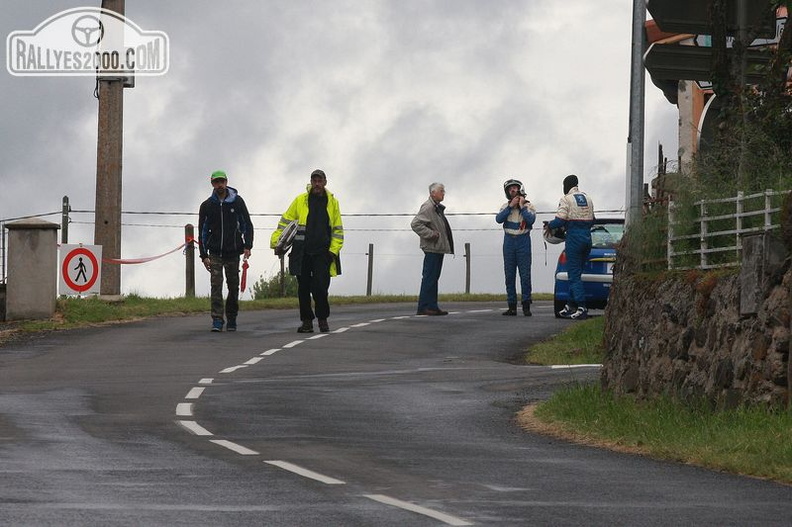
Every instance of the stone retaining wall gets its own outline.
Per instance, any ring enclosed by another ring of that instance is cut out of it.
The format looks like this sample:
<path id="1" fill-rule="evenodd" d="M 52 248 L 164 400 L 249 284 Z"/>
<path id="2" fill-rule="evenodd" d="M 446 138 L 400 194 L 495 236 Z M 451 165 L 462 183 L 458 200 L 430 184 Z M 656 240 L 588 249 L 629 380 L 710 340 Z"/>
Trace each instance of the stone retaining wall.
<path id="1" fill-rule="evenodd" d="M 792 276 L 788 259 L 762 283 L 763 300 L 753 315 L 740 314 L 741 275 L 736 271 L 722 272 L 683 271 L 652 276 L 622 272 L 615 279 L 606 312 L 605 337 L 606 356 L 601 378 L 603 387 L 624 394 L 632 394 L 640 398 L 651 398 L 661 394 L 672 394 L 680 398 L 704 397 L 720 408 L 732 408 L 743 403 L 768 405 L 781 408 L 789 407 L 790 398 L 790 291 Z"/>

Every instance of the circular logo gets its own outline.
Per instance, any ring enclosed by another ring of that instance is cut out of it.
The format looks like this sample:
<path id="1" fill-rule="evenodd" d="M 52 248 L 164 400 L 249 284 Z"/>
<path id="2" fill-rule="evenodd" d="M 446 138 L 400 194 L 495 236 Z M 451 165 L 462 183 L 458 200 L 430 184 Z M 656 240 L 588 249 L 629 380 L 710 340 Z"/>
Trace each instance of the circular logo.
<path id="1" fill-rule="evenodd" d="M 104 35 L 104 27 L 101 21 L 96 17 L 92 15 L 85 15 L 78 18 L 72 25 L 72 36 L 75 42 L 85 47 L 92 47 L 97 45 L 102 39 Z"/>

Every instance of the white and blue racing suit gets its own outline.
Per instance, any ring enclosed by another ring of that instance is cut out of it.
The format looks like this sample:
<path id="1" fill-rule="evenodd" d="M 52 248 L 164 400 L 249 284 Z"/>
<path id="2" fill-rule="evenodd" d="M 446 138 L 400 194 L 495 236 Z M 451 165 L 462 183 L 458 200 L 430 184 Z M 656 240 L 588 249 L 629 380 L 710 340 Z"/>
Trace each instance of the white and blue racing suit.
<path id="1" fill-rule="evenodd" d="M 591 230 L 594 218 L 594 207 L 590 198 L 575 185 L 566 195 L 561 198 L 555 217 L 548 225 L 551 229 L 559 227 L 564 227 L 566 231 L 565 249 L 567 257 L 567 265 L 570 295 L 569 307 L 573 309 L 580 307 L 586 309 L 585 292 L 582 280 L 582 272 L 592 247 Z"/>
<path id="2" fill-rule="evenodd" d="M 531 277 L 532 252 L 531 248 L 530 231 L 536 219 L 535 207 L 528 201 L 525 206 L 518 208 L 510 207 L 508 201 L 496 215 L 496 222 L 503 225 L 504 234 L 503 251 L 505 281 L 508 304 L 517 304 L 516 283 L 516 274 L 519 269 L 521 288 L 521 303 L 530 305 L 532 292 Z"/>

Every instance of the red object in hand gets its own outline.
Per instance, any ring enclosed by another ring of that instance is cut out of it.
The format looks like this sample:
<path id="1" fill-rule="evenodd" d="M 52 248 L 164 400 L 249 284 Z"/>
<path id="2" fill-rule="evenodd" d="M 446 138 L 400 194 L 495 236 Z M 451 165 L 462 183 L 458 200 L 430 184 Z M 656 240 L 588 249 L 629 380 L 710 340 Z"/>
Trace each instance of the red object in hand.
<path id="1" fill-rule="evenodd" d="M 249 265 L 247 259 L 244 259 L 242 266 L 242 274 L 240 282 L 240 292 L 244 292 L 246 288 L 247 271 L 249 267 Z"/>

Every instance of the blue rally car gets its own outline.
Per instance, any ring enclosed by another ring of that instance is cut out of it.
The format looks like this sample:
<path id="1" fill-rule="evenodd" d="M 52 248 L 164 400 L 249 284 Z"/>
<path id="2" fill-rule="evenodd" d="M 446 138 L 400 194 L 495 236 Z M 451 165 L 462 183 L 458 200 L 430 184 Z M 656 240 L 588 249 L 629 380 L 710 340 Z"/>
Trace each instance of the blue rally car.
<path id="1" fill-rule="evenodd" d="M 616 245 L 622 238 L 624 231 L 624 220 L 615 218 L 609 219 L 601 219 L 597 218 L 591 228 L 592 246 L 588 261 L 583 270 L 582 278 L 585 290 L 587 308 L 602 309 L 606 306 L 613 278 L 613 266 L 616 260 Z M 567 271 L 567 258 L 564 250 L 559 256 L 555 272 L 554 295 L 554 310 L 556 318 L 559 318 L 558 312 L 562 310 L 569 299 L 569 285 Z"/>

